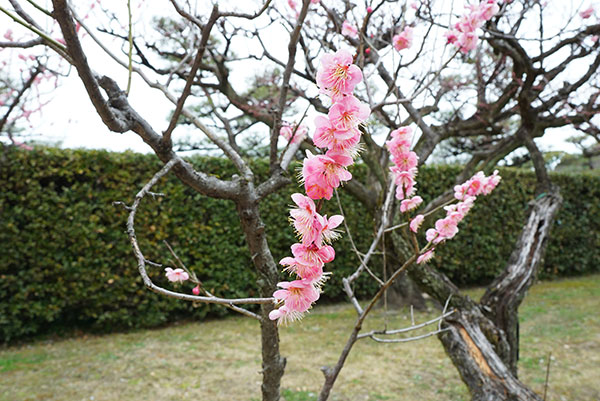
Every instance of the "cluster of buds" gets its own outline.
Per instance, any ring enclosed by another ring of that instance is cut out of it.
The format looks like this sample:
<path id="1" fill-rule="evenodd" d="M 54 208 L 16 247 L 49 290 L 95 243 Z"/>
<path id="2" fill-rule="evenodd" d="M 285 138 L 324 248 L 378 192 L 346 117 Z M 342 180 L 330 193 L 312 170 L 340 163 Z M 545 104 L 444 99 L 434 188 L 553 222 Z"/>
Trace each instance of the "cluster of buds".
<path id="1" fill-rule="evenodd" d="M 317 83 L 322 93 L 330 97 L 332 102 L 328 115 L 320 115 L 315 118 L 316 129 L 313 138 L 314 145 L 322 149 L 325 153 L 316 155 L 308 154 L 304 160 L 301 175 L 306 195 L 298 193 L 292 195 L 292 199 L 297 206 L 290 211 L 291 221 L 301 242 L 291 245 L 292 257 L 283 258 L 279 263 L 291 274 L 296 275 L 296 280 L 278 283 L 279 290 L 275 291 L 273 296 L 278 307 L 269 314 L 270 318 L 281 323 L 300 319 L 319 297 L 326 274 L 323 270 L 324 265 L 334 260 L 335 252 L 330 243 L 339 237 L 335 230 L 343 221 L 343 216 L 337 215 L 329 217 L 318 214 L 323 199 L 331 199 L 334 190 L 353 177 L 347 169 L 358 155 L 361 134 L 358 127 L 370 116 L 370 109 L 352 95 L 355 86 L 362 81 L 362 71 L 353 63 L 353 57 L 349 52 L 341 50 L 333 54 L 326 54 L 321 59 L 320 67 L 317 73 Z"/>

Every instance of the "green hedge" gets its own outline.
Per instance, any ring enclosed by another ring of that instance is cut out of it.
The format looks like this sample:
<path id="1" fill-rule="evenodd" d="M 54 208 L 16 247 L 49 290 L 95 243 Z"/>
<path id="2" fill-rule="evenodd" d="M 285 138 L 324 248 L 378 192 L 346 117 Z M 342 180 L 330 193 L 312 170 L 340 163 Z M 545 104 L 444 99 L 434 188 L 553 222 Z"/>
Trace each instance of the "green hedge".
<path id="1" fill-rule="evenodd" d="M 142 284 L 125 232 L 126 210 L 111 204 L 115 201 L 130 202 L 140 188 L 161 166 L 153 155 L 45 148 L 39 147 L 30 152 L 6 148 L 0 159 L 0 337 L 3 341 L 75 327 L 98 331 L 154 326 L 180 318 L 225 314 L 225 310 L 218 306 L 196 305 L 163 297 L 147 291 Z M 210 290 L 219 296 L 240 297 L 256 295 L 253 269 L 232 202 L 206 198 L 183 186 L 171 175 L 159 183 L 155 189 L 166 194 L 165 198 L 145 199 L 138 213 L 136 227 L 142 248 L 149 259 L 173 266 L 162 240 L 167 240 Z M 507 170 L 502 172 L 503 182 L 493 195 L 482 199 L 462 225 L 460 235 L 440 250 L 435 263 L 461 285 L 487 283 L 503 267 L 524 219 L 526 205 L 532 196 L 534 177 L 529 173 Z M 600 251 L 600 218 L 599 211 L 600 179 L 584 175 L 552 177 L 563 189 L 565 203 L 557 221 L 544 266 L 545 276 L 577 274 L 599 271 L 597 261 Z M 277 260 L 287 255 L 295 238 L 284 211 L 291 202 L 289 195 L 298 188 L 291 186 L 269 198 L 261 205 L 273 254 Z M 341 278 L 357 266 L 346 235 L 336 245 L 337 258 L 329 267 L 334 273 L 325 288 L 324 299 L 342 299 Z M 373 218 L 350 196 L 342 194 L 342 202 L 359 250 L 368 247 L 373 229 Z M 419 191 L 426 201 L 448 187 L 457 171 L 454 167 L 426 168 L 421 169 Z M 194 165 L 226 178 L 236 173 L 227 161 L 214 158 L 193 158 Z M 356 284 L 357 293 L 362 296 L 373 290 L 373 284 L 365 279 Z M 149 273 L 156 282 L 169 286 L 161 269 L 153 268 Z M 336 213 L 335 202 L 328 202 L 326 213 Z M 256 170 L 266 172 L 267 164 L 257 161 Z M 365 173 L 359 165 L 353 172 L 359 177 Z M 190 284 L 183 284 L 185 292 L 191 290 Z"/>

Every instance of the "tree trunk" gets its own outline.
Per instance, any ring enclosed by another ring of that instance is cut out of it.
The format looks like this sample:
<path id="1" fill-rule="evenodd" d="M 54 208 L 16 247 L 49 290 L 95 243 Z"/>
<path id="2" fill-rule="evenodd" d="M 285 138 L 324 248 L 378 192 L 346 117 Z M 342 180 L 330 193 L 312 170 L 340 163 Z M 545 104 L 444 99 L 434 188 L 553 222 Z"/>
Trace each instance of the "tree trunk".
<path id="1" fill-rule="evenodd" d="M 248 198 L 236 202 L 237 210 L 254 265 L 258 274 L 257 282 L 261 297 L 271 297 L 276 288 L 278 280 L 278 268 L 274 261 L 267 242 L 265 232 L 265 227 L 260 217 L 258 203 L 253 195 L 254 191 L 248 191 Z M 280 397 L 280 384 L 284 371 L 286 360 L 280 355 L 278 330 L 276 322 L 269 319 L 268 314 L 273 308 L 273 304 L 261 304 L 261 318 L 262 368 L 263 380 L 261 388 L 263 401 L 278 401 Z"/>
<path id="2" fill-rule="evenodd" d="M 488 318 L 493 321 L 497 328 L 505 333 L 508 343 L 510 352 L 503 356 L 503 360 L 510 368 L 513 375 L 517 376 L 517 366 L 519 351 L 519 342 L 518 309 L 527 291 L 531 286 L 536 278 L 547 243 L 554 218 L 560 207 L 562 199 L 556 189 L 548 194 L 542 194 L 533 202 L 528 220 L 520 235 L 515 248 L 509 259 L 506 269 L 488 288 L 481 300 L 482 309 Z"/>

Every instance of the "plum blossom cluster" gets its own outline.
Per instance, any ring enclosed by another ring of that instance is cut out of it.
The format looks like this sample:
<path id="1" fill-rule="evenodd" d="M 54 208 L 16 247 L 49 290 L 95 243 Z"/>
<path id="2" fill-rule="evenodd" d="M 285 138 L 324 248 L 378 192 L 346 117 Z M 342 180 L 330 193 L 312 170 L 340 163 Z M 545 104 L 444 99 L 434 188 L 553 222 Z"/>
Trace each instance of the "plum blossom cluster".
<path id="1" fill-rule="evenodd" d="M 470 179 L 464 183 L 454 187 L 454 197 L 458 202 L 444 207 L 447 216 L 436 221 L 435 228 L 431 228 L 426 231 L 426 238 L 429 243 L 426 251 L 417 258 L 417 263 L 425 263 L 434 257 L 434 246 L 454 237 L 458 231 L 458 225 L 464 218 L 472 207 L 478 195 L 488 195 L 497 186 L 501 179 L 497 170 L 490 176 L 486 177 L 483 172 L 478 172 Z M 405 213 L 413 211 L 423 202 L 422 198 L 416 194 L 416 181 L 418 158 L 417 154 L 410 150 L 413 135 L 410 127 L 402 127 L 391 132 L 391 139 L 385 143 L 390 154 L 393 165 L 390 169 L 393 175 L 396 186 L 395 196 L 400 201 L 400 212 Z M 422 213 L 409 220 L 409 228 L 413 233 L 417 233 L 425 217 Z"/>
<path id="2" fill-rule="evenodd" d="M 299 320 L 320 296 L 321 287 L 326 278 L 323 268 L 325 264 L 335 260 L 335 251 L 331 244 L 339 235 L 335 230 L 343 221 L 343 216 L 337 215 L 329 217 L 318 213 L 324 199 L 330 200 L 335 189 L 353 177 L 347 169 L 358 155 L 360 138 L 359 125 L 365 121 L 370 114 L 370 108 L 352 95 L 355 86 L 362 81 L 362 71 L 353 63 L 353 56 L 347 51 L 341 50 L 333 54 L 327 54 L 322 57 L 317 75 L 317 82 L 321 92 L 331 98 L 332 103 L 327 116 L 321 115 L 315 118 L 316 129 L 313 138 L 313 143 L 325 153 L 314 155 L 309 153 L 304 160 L 301 175 L 306 195 L 298 193 L 291 195 L 296 207 L 290 210 L 290 218 L 300 242 L 291 246 L 292 256 L 283 258 L 280 262 L 286 272 L 296 275 L 296 280 L 278 283 L 279 290 L 275 291 L 273 296 L 279 308 L 270 312 L 269 317 L 279 323 Z"/>
<path id="3" fill-rule="evenodd" d="M 477 5 L 468 5 L 470 12 L 462 17 L 455 25 L 453 29 L 445 33 L 447 43 L 454 44 L 461 52 L 465 54 L 472 50 L 477 46 L 478 40 L 478 36 L 475 31 L 499 12 L 499 7 L 494 0 L 486 0 Z"/>
<path id="4" fill-rule="evenodd" d="M 386 146 L 390 154 L 393 165 L 390 169 L 393 174 L 396 186 L 396 198 L 401 201 L 401 211 L 405 212 L 416 208 L 422 201 L 421 197 L 417 196 L 412 197 L 416 191 L 416 181 L 418 158 L 417 154 L 410 150 L 413 136 L 412 131 L 410 127 L 402 127 L 391 132 L 391 140 L 386 142 Z"/>
<path id="5" fill-rule="evenodd" d="M 416 181 L 418 158 L 417 154 L 410 150 L 413 135 L 410 127 L 402 127 L 391 132 L 391 140 L 385 142 L 394 165 L 390 169 L 393 175 L 396 186 L 396 197 L 400 201 L 400 212 L 406 213 L 415 209 L 424 201 L 420 196 L 416 195 Z M 416 233 L 424 219 L 424 215 L 418 215 L 410 221 L 410 229 Z"/>
<path id="6" fill-rule="evenodd" d="M 434 227 L 426 230 L 426 238 L 428 242 L 434 246 L 454 237 L 458 232 L 458 225 L 465 217 L 472 207 L 477 197 L 481 195 L 489 195 L 501 180 L 496 169 L 492 175 L 486 177 L 482 171 L 477 173 L 463 184 L 454 187 L 454 197 L 458 202 L 444 207 L 446 212 L 446 216 L 437 220 Z M 421 263 L 429 261 L 434 255 L 434 248 L 432 248 L 418 257 L 417 263 Z"/>

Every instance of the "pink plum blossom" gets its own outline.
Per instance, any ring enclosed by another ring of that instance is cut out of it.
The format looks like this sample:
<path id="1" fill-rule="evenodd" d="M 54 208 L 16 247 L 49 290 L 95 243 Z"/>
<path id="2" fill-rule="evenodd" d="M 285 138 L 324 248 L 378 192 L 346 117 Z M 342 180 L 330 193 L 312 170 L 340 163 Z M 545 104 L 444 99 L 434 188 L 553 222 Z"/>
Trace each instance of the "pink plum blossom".
<path id="1" fill-rule="evenodd" d="M 292 253 L 296 259 L 296 261 L 305 265 L 318 265 L 323 266 L 323 264 L 333 261 L 335 257 L 335 251 L 333 247 L 327 246 L 319 247 L 315 244 L 307 245 L 296 243 L 291 246 Z"/>
<path id="2" fill-rule="evenodd" d="M 476 197 L 472 196 L 466 196 L 463 201 L 458 203 L 456 206 L 456 210 L 463 215 L 467 214 L 474 204 Z"/>
<path id="3" fill-rule="evenodd" d="M 298 207 L 290 210 L 290 215 L 292 219 L 294 228 L 301 238 L 303 243 L 308 244 L 312 243 L 316 239 L 317 233 L 321 230 L 321 226 L 317 216 L 315 205 L 312 199 L 299 193 L 295 193 L 291 197 Z"/>
<path id="4" fill-rule="evenodd" d="M 424 216 L 420 214 L 416 216 L 410 221 L 410 222 L 409 226 L 411 231 L 415 233 L 417 233 L 420 227 L 424 220 Z"/>
<path id="5" fill-rule="evenodd" d="M 417 172 L 417 167 L 406 170 L 401 170 L 396 166 L 389 169 L 395 174 L 395 181 L 396 185 L 408 187 L 412 187 L 416 184 L 415 179 Z"/>
<path id="6" fill-rule="evenodd" d="M 397 185 L 395 197 L 400 200 L 413 196 L 415 191 L 415 182 L 414 178 L 417 172 L 418 157 L 415 152 L 410 151 L 410 146 L 412 138 L 412 130 L 408 127 L 403 127 L 392 131 L 391 135 L 392 139 L 386 142 L 386 146 L 391 156 L 392 161 L 394 164 L 390 169 L 394 176 L 395 184 Z M 401 203 L 401 210 L 406 208 L 409 203 L 405 202 L 403 207 Z"/>
<path id="7" fill-rule="evenodd" d="M 437 220 L 435 224 L 435 228 L 438 234 L 445 239 L 450 239 L 454 237 L 458 231 L 457 224 L 455 220 L 449 217 L 445 217 L 447 218 Z"/>
<path id="8" fill-rule="evenodd" d="M 392 139 L 386 142 L 386 146 L 393 158 L 398 158 L 402 154 L 410 151 L 411 144 L 412 138 L 412 131 L 410 127 L 402 127 L 391 132 Z"/>
<path id="9" fill-rule="evenodd" d="M 396 199 L 401 200 L 413 196 L 416 190 L 414 184 L 410 184 L 412 185 L 405 186 L 401 185 L 397 186 L 395 194 Z"/>
<path id="10" fill-rule="evenodd" d="M 498 174 L 498 170 L 495 170 L 492 175 L 487 178 L 487 182 L 484 185 L 482 192 L 485 196 L 486 195 L 490 194 L 495 187 L 499 184 L 501 178 Z"/>
<path id="11" fill-rule="evenodd" d="M 466 33 L 473 32 L 482 25 L 484 21 L 476 11 L 464 16 L 453 26 L 457 31 L 461 33 Z"/>
<path id="12" fill-rule="evenodd" d="M 466 32 L 460 34 L 458 38 L 457 44 L 461 52 L 466 54 L 477 47 L 478 40 L 478 36 L 473 32 Z"/>
<path id="13" fill-rule="evenodd" d="M 395 184 L 397 185 L 396 192 L 396 199 L 402 200 L 413 195 L 416 189 L 415 188 L 416 183 L 414 177 L 416 173 L 416 168 L 409 169 L 408 171 L 401 170 L 398 166 L 394 166 L 389 169 L 394 173 L 395 179 Z"/>
<path id="14" fill-rule="evenodd" d="M 181 282 L 185 281 L 189 279 L 189 274 L 182 269 L 180 268 L 173 269 L 168 267 L 166 268 L 165 269 L 165 274 L 168 280 L 172 282 Z"/>
<path id="15" fill-rule="evenodd" d="M 402 32 L 398 34 L 393 37 L 393 44 L 394 48 L 398 51 L 412 47 L 413 37 L 413 28 L 407 25 Z"/>
<path id="16" fill-rule="evenodd" d="M 414 197 L 407 199 L 402 200 L 400 206 L 400 211 L 403 213 L 407 212 L 416 208 L 423 202 L 423 199 L 419 196 L 414 196 Z"/>
<path id="17" fill-rule="evenodd" d="M 439 234 L 435 229 L 431 228 L 426 231 L 426 240 L 429 242 L 435 241 L 439 236 Z"/>
<path id="18" fill-rule="evenodd" d="M 279 263 L 285 267 L 285 271 L 296 274 L 302 279 L 317 283 L 320 282 L 323 275 L 323 264 L 306 264 L 296 258 L 287 257 L 282 259 Z"/>
<path id="19" fill-rule="evenodd" d="M 317 72 L 317 85 L 320 87 L 321 91 L 331 97 L 334 102 L 347 95 L 351 95 L 354 88 L 358 83 L 362 81 L 362 71 L 356 65 L 352 64 L 353 60 L 351 53 L 345 50 L 340 50 L 333 54 L 325 54 L 321 59 L 320 67 Z"/>
<path id="20" fill-rule="evenodd" d="M 468 180 L 467 182 L 460 185 L 458 185 L 454 186 L 454 195 L 455 199 L 460 200 L 464 199 L 464 195 L 465 196 L 468 189 Z"/>
<path id="21" fill-rule="evenodd" d="M 495 15 L 499 12 L 499 7 L 494 0 L 488 0 L 487 2 L 483 3 L 481 3 L 479 7 L 479 11 L 480 15 L 483 20 L 489 20 Z"/>
<path id="22" fill-rule="evenodd" d="M 434 256 L 434 251 L 435 250 L 434 248 L 420 255 L 417 259 L 417 264 L 420 264 L 429 262 L 435 255 Z"/>
<path id="23" fill-rule="evenodd" d="M 316 128 L 315 133 L 313 136 L 313 142 L 316 146 L 321 148 L 345 150 L 356 145 L 360 139 L 360 132 L 353 129 L 347 130 L 340 130 L 335 127 L 328 118 L 322 115 L 318 115 L 314 120 Z"/>
<path id="24" fill-rule="evenodd" d="M 284 301 L 285 305 L 290 311 L 294 311 L 302 313 L 306 311 L 310 308 L 312 303 L 316 301 L 320 296 L 319 292 L 311 282 L 307 280 L 302 279 L 300 280 L 296 280 L 289 282 L 281 282 L 276 285 L 282 289 L 274 292 L 273 297 L 278 301 Z"/>
<path id="25" fill-rule="evenodd" d="M 410 148 L 411 144 L 410 140 L 402 139 L 394 139 L 385 143 L 390 153 L 393 160 L 399 159 L 404 156 L 401 156 L 407 153 L 410 152 Z"/>
<path id="26" fill-rule="evenodd" d="M 195 295 L 199 295 L 200 293 L 200 288 L 198 284 L 197 286 L 192 289 L 192 293 Z"/>
<path id="27" fill-rule="evenodd" d="M 342 35 L 352 38 L 357 38 L 358 36 L 358 32 L 357 28 L 352 25 L 346 20 L 345 20 L 342 25 L 342 29 L 341 31 Z"/>
<path id="28" fill-rule="evenodd" d="M 288 6 L 297 14 L 298 14 L 297 5 L 295 0 L 287 0 Z"/>
<path id="29" fill-rule="evenodd" d="M 453 30 L 451 30 L 444 33 L 444 37 L 446 38 L 446 43 L 449 44 L 453 44 L 457 42 L 459 33 Z"/>
<path id="30" fill-rule="evenodd" d="M 418 163 L 418 157 L 416 153 L 411 151 L 411 152 L 402 153 L 399 158 L 395 158 L 394 162 L 400 170 L 404 171 L 408 171 L 416 167 Z"/>
<path id="31" fill-rule="evenodd" d="M 412 139 L 412 131 L 410 127 L 402 127 L 391 132 L 392 139 L 386 142 L 386 146 L 391 155 L 394 162 L 397 165 L 396 160 L 405 157 L 404 154 L 410 152 L 411 143 Z"/>
<path id="32" fill-rule="evenodd" d="M 487 179 L 482 171 L 477 172 L 468 182 L 468 187 L 466 193 L 471 196 L 477 196 L 481 194 L 483 190 L 485 183 L 487 183 Z"/>
<path id="33" fill-rule="evenodd" d="M 400 140 L 407 140 L 410 142 L 412 138 L 412 131 L 411 127 L 401 127 L 397 129 L 392 131 L 390 135 L 391 135 L 392 138 Z"/>
<path id="34" fill-rule="evenodd" d="M 326 216 L 322 216 L 318 215 L 318 219 L 320 223 L 321 230 L 319 232 L 315 242 L 316 246 L 321 246 L 323 241 L 330 243 L 338 238 L 339 238 L 339 234 L 335 229 L 344 221 L 344 217 L 340 215 L 335 215 L 328 218 Z"/>
<path id="35" fill-rule="evenodd" d="M 272 310 L 269 314 L 269 318 L 272 320 L 277 320 L 277 325 L 285 324 L 301 319 L 303 315 L 301 312 L 292 311 L 284 305 L 276 309 Z"/>
<path id="36" fill-rule="evenodd" d="M 333 193 L 333 189 L 337 188 L 342 181 L 347 181 L 352 178 L 352 174 L 346 170 L 346 166 L 350 165 L 353 161 L 351 157 L 343 154 L 327 152 L 326 155 L 319 155 L 310 157 L 304 160 L 302 174 L 307 195 L 312 199 L 319 199 L 324 198 L 330 200 Z"/>
<path id="37" fill-rule="evenodd" d="M 368 105 L 362 103 L 353 96 L 346 96 L 331 106 L 328 115 L 332 125 L 338 130 L 346 131 L 355 129 L 358 125 L 366 120 L 370 114 L 370 109 Z"/>

